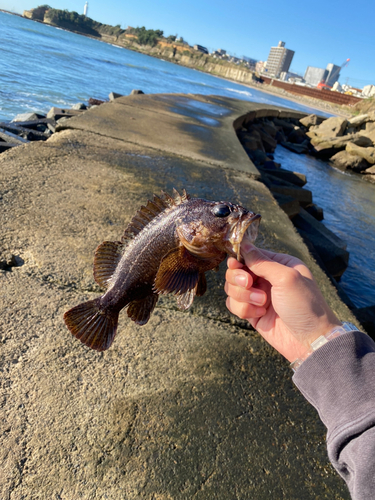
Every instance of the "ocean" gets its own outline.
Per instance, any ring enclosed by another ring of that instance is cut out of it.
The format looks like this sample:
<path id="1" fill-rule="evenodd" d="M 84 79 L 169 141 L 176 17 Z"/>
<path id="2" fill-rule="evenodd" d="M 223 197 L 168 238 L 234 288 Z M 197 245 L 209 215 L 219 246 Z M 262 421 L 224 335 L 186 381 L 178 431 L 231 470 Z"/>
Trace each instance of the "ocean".
<path id="1" fill-rule="evenodd" d="M 87 102 L 90 97 L 106 100 L 110 92 L 128 95 L 132 89 L 140 89 L 147 94 L 159 93 L 212 94 L 292 108 L 310 113 L 317 111 L 313 108 L 236 83 L 96 40 L 6 13 L 0 12 L 0 31 L 1 35 L 0 54 L 0 121 L 10 120 L 20 113 L 28 111 L 47 113 L 52 106 L 69 107 L 78 102 Z M 314 201 L 324 208 L 326 216 L 324 224 L 347 241 L 350 254 L 349 266 L 342 279 L 341 286 L 356 306 L 361 307 L 375 304 L 375 254 L 372 250 L 372 245 L 375 240 L 375 186 L 368 184 L 357 176 L 336 171 L 326 163 L 307 156 L 295 155 L 278 147 L 276 155 L 284 168 L 307 173 L 308 183 L 306 187 L 312 190 Z"/>

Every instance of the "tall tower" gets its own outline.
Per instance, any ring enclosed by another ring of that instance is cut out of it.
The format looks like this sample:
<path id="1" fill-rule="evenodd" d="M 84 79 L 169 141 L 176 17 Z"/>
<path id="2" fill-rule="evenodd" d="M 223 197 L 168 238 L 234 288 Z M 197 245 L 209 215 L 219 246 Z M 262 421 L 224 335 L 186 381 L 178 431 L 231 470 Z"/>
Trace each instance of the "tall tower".
<path id="1" fill-rule="evenodd" d="M 291 50 L 285 48 L 285 42 L 280 41 L 277 47 L 271 47 L 267 62 L 267 72 L 270 76 L 274 76 L 278 78 L 282 72 L 288 72 L 292 60 L 295 52 Z"/>
<path id="2" fill-rule="evenodd" d="M 83 15 L 86 17 L 87 16 L 88 8 L 88 3 L 87 0 L 84 6 L 84 11 Z"/>

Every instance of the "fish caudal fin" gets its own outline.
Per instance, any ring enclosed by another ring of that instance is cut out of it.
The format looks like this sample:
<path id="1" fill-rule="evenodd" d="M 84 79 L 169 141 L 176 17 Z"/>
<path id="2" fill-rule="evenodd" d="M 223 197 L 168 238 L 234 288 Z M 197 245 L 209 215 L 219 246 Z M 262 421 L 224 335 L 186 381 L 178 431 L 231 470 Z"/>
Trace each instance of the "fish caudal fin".
<path id="1" fill-rule="evenodd" d="M 116 334 L 118 319 L 118 312 L 110 312 L 100 308 L 100 297 L 74 307 L 64 314 L 64 320 L 71 333 L 83 343 L 87 346 L 98 351 L 103 351 L 108 349 L 111 345 Z"/>

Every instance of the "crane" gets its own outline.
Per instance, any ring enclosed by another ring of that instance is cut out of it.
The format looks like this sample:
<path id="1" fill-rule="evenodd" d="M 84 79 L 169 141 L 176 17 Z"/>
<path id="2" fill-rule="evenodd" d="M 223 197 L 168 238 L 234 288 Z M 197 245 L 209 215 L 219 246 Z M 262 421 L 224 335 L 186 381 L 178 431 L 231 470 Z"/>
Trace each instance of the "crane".
<path id="1" fill-rule="evenodd" d="M 350 61 L 350 59 L 349 58 L 345 60 L 340 67 L 339 67 L 330 75 L 330 79 L 336 79 L 342 69 L 348 65 Z M 323 79 L 318 83 L 317 88 L 321 89 L 325 89 L 329 90 L 332 88 L 331 86 L 326 84 L 325 80 Z"/>

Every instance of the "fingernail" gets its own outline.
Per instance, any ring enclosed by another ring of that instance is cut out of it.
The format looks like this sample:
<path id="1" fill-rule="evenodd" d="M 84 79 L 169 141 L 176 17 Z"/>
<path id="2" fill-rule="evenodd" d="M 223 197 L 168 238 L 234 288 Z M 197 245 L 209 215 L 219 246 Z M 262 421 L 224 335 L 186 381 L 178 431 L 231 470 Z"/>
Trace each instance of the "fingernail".
<path id="1" fill-rule="evenodd" d="M 263 305 L 265 301 L 264 298 L 264 293 L 256 291 L 255 291 L 250 294 L 250 302 L 257 305 Z"/>
<path id="2" fill-rule="evenodd" d="M 239 274 L 235 276 L 234 280 L 236 284 L 237 285 L 242 287 L 246 287 L 247 283 L 247 277 L 242 274 Z"/>

